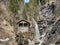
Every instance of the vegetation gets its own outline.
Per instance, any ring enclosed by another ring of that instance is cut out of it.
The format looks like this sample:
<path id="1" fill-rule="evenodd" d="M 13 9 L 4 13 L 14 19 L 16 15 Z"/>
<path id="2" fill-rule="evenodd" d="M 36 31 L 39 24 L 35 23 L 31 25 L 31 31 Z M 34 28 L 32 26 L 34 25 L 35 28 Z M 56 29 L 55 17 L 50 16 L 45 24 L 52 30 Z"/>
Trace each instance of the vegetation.
<path id="1" fill-rule="evenodd" d="M 40 1 L 43 6 L 46 2 L 46 0 L 40 0 Z"/>
<path id="2" fill-rule="evenodd" d="M 24 15 L 28 18 L 28 16 L 30 20 L 32 16 L 33 17 L 34 17 L 36 12 L 37 12 L 38 5 L 38 1 L 36 0 L 32 1 L 34 0 L 30 0 L 30 3 L 26 4 L 25 5 L 25 11 Z"/>
<path id="3" fill-rule="evenodd" d="M 14 13 L 16 15 L 18 10 L 19 10 L 18 0 L 9 0 L 9 4 L 10 2 L 9 7 L 13 14 Z"/>
<path id="4" fill-rule="evenodd" d="M 10 2 L 9 6 L 10 10 L 15 14 L 13 15 L 16 15 L 18 10 L 19 10 L 19 7 L 21 5 L 24 7 L 24 11 L 22 16 L 24 17 L 22 18 L 29 19 L 32 17 L 35 17 L 37 15 L 35 14 L 39 12 L 37 12 L 38 9 L 39 1 L 37 0 L 32 1 L 34 0 L 30 0 L 30 3 L 28 3 L 24 5 L 23 5 L 24 3 L 23 2 L 25 1 L 22 0 L 9 0 L 9 4 Z M 45 0 L 40 0 L 40 1 L 42 5 L 45 4 Z M 21 4 L 19 5 L 18 2 L 19 1 L 21 1 L 19 3 Z M 20 8 L 22 8 L 21 6 Z"/>

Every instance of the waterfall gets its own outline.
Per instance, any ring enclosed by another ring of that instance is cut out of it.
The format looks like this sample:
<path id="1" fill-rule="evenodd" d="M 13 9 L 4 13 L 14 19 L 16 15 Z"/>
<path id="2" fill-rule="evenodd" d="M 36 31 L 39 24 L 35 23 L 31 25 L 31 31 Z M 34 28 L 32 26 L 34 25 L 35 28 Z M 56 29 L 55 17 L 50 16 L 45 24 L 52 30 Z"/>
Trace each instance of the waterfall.
<path id="1" fill-rule="evenodd" d="M 33 17 L 32 21 L 33 19 L 33 23 L 35 26 L 35 30 L 36 36 L 35 34 L 36 41 L 39 41 L 39 44 L 37 45 L 42 45 L 42 44 L 44 41 L 44 37 L 46 34 L 46 32 L 41 35 L 40 36 L 38 25 L 36 21 L 35 21 Z M 40 40 L 40 38 L 41 38 L 41 39 Z"/>
<path id="2" fill-rule="evenodd" d="M 37 23 L 34 19 L 33 17 L 32 19 L 35 26 L 35 33 L 36 33 L 35 37 L 38 42 L 40 38 L 40 35 Z"/>
<path id="3" fill-rule="evenodd" d="M 40 36 L 42 39 L 40 39 L 40 41 L 39 45 L 43 45 L 42 44 L 44 41 L 44 37 L 46 34 L 46 32 L 44 33 Z"/>

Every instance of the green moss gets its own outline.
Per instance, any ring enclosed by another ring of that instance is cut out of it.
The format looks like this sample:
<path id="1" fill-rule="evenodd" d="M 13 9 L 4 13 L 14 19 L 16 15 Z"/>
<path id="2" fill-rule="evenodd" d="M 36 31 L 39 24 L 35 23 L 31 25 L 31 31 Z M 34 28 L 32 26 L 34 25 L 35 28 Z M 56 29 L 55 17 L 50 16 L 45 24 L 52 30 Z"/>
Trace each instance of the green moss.
<path id="1" fill-rule="evenodd" d="M 18 0 L 9 0 L 9 4 L 10 2 L 9 6 L 10 10 L 16 15 L 18 10 L 19 10 Z"/>

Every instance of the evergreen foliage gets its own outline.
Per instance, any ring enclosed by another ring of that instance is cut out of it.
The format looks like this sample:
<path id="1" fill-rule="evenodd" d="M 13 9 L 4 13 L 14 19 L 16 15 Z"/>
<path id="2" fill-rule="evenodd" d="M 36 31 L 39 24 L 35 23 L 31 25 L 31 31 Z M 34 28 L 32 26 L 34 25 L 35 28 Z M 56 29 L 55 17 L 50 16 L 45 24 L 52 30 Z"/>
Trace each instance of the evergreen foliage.
<path id="1" fill-rule="evenodd" d="M 19 10 L 18 0 L 9 0 L 9 4 L 10 2 L 9 6 L 10 10 L 16 15 L 18 10 Z"/>
<path id="2" fill-rule="evenodd" d="M 27 15 L 27 19 L 29 15 L 30 19 L 31 17 L 35 17 L 35 13 L 37 12 L 37 8 L 39 3 L 38 0 L 33 0 L 35 1 L 31 0 L 30 1 L 30 3 L 26 4 L 25 5 L 25 13 L 24 13 L 26 17 Z"/>

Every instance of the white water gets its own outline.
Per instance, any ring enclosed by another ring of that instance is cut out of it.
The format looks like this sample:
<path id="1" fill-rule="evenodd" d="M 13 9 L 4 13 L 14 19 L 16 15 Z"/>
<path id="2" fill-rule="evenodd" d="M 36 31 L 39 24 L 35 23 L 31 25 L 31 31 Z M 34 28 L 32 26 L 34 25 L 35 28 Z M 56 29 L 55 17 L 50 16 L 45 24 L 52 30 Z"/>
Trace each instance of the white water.
<path id="1" fill-rule="evenodd" d="M 35 27 L 35 37 L 36 41 L 39 41 L 39 44 L 37 45 L 42 45 L 42 43 L 43 43 L 45 38 L 46 32 L 41 35 L 40 36 L 38 25 L 36 21 L 35 22 L 34 18 L 32 18 L 33 23 Z M 46 19 L 49 17 L 53 15 L 52 12 L 52 10 L 50 8 L 49 10 L 47 6 L 46 9 L 45 7 L 42 11 L 38 12 L 41 13 L 39 14 L 45 16 Z M 48 10 L 47 11 L 47 9 L 48 9 Z M 49 19 L 50 19 L 51 18 L 49 18 Z M 40 38 L 41 38 L 41 39 L 40 40 Z"/>
<path id="2" fill-rule="evenodd" d="M 34 26 L 35 26 L 35 33 L 36 33 L 35 37 L 38 42 L 40 38 L 40 35 L 37 23 L 34 19 L 35 18 L 32 18 Z"/>
<path id="3" fill-rule="evenodd" d="M 34 18 L 32 18 L 33 23 L 35 27 L 35 34 L 36 32 L 35 37 L 37 42 L 38 40 L 39 44 L 40 45 L 42 45 L 43 41 L 44 43 L 44 38 L 46 34 L 46 32 L 41 35 L 40 36 L 38 25 L 36 21 L 35 22 Z M 50 13 L 48 9 L 47 11 L 47 6 L 46 8 L 42 10 L 42 11 L 41 13 L 40 11 L 41 15 L 45 15 L 47 17 L 53 14 L 52 13 L 50 10 Z M 40 40 L 40 38 L 41 38 L 41 39 Z"/>
<path id="4" fill-rule="evenodd" d="M 42 37 L 42 39 L 40 41 L 39 45 L 42 45 L 43 41 L 44 43 L 44 38 L 46 34 L 47 33 L 43 33 L 40 37 Z"/>
<path id="5" fill-rule="evenodd" d="M 35 30 L 36 36 L 35 34 L 36 41 L 39 41 L 39 45 L 43 45 L 42 44 L 44 41 L 44 37 L 46 34 L 47 33 L 42 33 L 44 34 L 40 35 L 38 25 L 36 21 L 33 19 L 35 18 L 32 19 L 35 26 Z M 39 38 L 43 37 L 42 38 L 42 39 Z"/>

